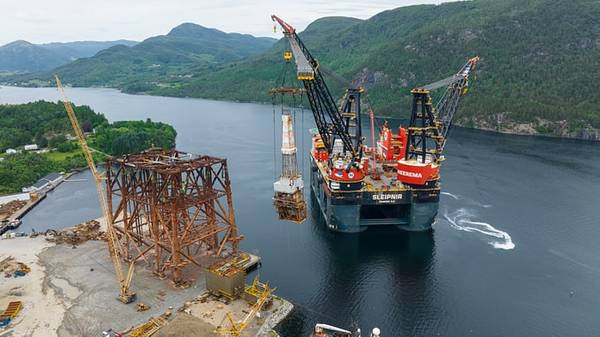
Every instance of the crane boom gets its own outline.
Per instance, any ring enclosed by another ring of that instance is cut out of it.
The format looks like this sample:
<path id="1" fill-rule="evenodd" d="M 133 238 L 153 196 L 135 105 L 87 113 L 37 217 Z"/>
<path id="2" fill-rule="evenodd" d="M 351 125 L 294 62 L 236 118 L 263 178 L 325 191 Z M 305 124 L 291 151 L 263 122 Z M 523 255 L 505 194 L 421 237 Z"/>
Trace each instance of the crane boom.
<path id="1" fill-rule="evenodd" d="M 290 25 L 275 15 L 271 15 L 272 20 L 278 23 L 282 27 L 284 36 L 288 41 L 296 63 L 298 80 L 302 81 L 307 93 L 307 95 L 319 133 L 328 152 L 332 152 L 335 141 L 339 139 L 343 144 L 344 153 L 349 153 L 353 158 L 358 159 L 362 145 L 362 139 L 358 136 L 354 135 L 355 141 L 353 142 L 353 137 L 348 131 L 348 125 L 349 121 L 345 119 L 324 80 L 318 61 L 314 58 L 298 36 L 295 29 Z"/>
<path id="2" fill-rule="evenodd" d="M 466 95 L 468 88 L 468 82 L 470 74 L 475 68 L 479 60 L 479 57 L 473 57 L 467 61 L 467 62 L 457 74 L 444 80 L 425 86 L 424 89 L 431 91 L 446 86 L 447 88 L 443 95 L 438 102 L 435 109 L 438 113 L 439 119 L 441 123 L 441 128 L 440 133 L 443 138 L 443 142 L 441 145 L 441 149 L 443 150 L 455 115 L 458 109 L 462 96 Z"/>
<path id="3" fill-rule="evenodd" d="M 435 182 L 438 176 L 440 163 L 443 159 L 442 155 L 453 120 L 463 96 L 467 94 L 469 76 L 479 61 L 479 57 L 473 57 L 460 69 L 458 73 L 448 78 L 412 90 L 413 98 L 412 114 L 408 128 L 408 133 L 405 158 L 400 160 L 398 166 L 399 175 L 398 179 L 404 183 L 425 186 L 427 181 Z M 432 105 L 431 91 L 446 86 L 446 90 L 436 105 Z"/>
<path id="4" fill-rule="evenodd" d="M 119 258 L 116 242 L 116 237 L 115 230 L 113 226 L 112 215 L 108 207 L 108 203 L 106 195 L 102 186 L 103 177 L 97 170 L 91 151 L 88 145 L 72 106 L 66 95 L 60 79 L 55 74 L 56 85 L 62 97 L 63 103 L 73 130 L 78 140 L 88 166 L 94 178 L 97 192 L 103 216 L 106 222 L 107 228 L 108 245 L 109 251 L 115 271 L 120 287 L 119 300 L 124 303 L 131 303 L 135 298 L 135 293 L 130 293 L 129 288 L 133 274 L 134 262 L 131 263 L 126 278 L 124 276 Z"/>

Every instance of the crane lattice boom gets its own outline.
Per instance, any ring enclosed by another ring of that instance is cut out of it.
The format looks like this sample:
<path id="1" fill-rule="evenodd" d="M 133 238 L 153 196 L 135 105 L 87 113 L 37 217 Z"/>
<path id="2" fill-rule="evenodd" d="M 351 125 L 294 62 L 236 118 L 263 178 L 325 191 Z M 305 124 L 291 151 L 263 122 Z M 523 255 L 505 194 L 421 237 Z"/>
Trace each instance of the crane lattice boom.
<path id="1" fill-rule="evenodd" d="M 270 287 L 268 283 L 261 283 L 257 276 L 250 287 L 245 290 L 256 297 L 256 303 L 252 306 L 250 311 L 246 315 L 240 322 L 235 322 L 231 313 L 227 313 L 226 318 L 229 323 L 229 327 L 220 326 L 214 331 L 221 336 L 240 337 L 243 332 L 248 326 L 254 318 L 262 309 L 264 305 L 268 302 L 271 297 L 273 292 L 275 289 Z"/>
<path id="2" fill-rule="evenodd" d="M 290 45 L 297 67 L 297 79 L 303 82 L 318 130 L 325 146 L 331 154 L 336 139 L 340 139 L 343 144 L 345 153 L 349 153 L 354 159 L 358 159 L 362 145 L 360 137 L 355 137 L 358 141 L 353 142 L 353 136 L 348 131 L 348 122 L 344 118 L 323 78 L 318 61 L 313 57 L 296 33 L 295 29 L 277 16 L 272 15 L 272 20 L 278 22 L 282 28 L 284 36 L 286 37 Z"/>
<path id="3" fill-rule="evenodd" d="M 439 166 L 444 157 L 442 155 L 453 120 L 463 96 L 467 93 L 469 76 L 479 61 L 479 57 L 475 57 L 468 60 L 458 73 L 446 79 L 421 87 L 412 90 L 413 98 L 413 104 L 410 122 L 407 129 L 408 133 L 405 156 L 398 164 L 398 179 L 404 183 L 423 186 L 429 181 L 434 185 L 439 177 Z M 433 106 L 430 91 L 446 86 L 446 90 L 437 104 Z"/>
<path id="4" fill-rule="evenodd" d="M 103 178 L 97 169 L 91 152 L 71 104 L 66 95 L 60 79 L 55 75 L 57 87 L 61 94 L 64 106 L 74 132 L 78 140 L 88 166 L 94 177 L 97 192 L 103 216 L 106 222 L 107 226 L 108 248 L 120 287 L 119 300 L 125 303 L 131 303 L 135 298 L 135 293 L 130 293 L 129 288 L 133 275 L 134 266 L 133 262 L 130 264 L 127 275 L 124 276 L 121 265 L 117 248 L 115 232 L 113 225 L 112 216 L 108 206 L 107 197 L 102 186 L 103 182 Z"/>
<path id="5" fill-rule="evenodd" d="M 454 117 L 458 109 L 461 98 L 463 96 L 467 93 L 469 76 L 476 66 L 479 60 L 479 57 L 475 57 L 468 60 L 468 61 L 456 75 L 441 81 L 436 82 L 439 86 L 433 85 L 436 83 L 423 87 L 427 90 L 434 90 L 447 85 L 447 89 L 437 104 L 435 109 L 438 113 L 439 119 L 441 123 L 441 128 L 440 133 L 443 138 L 443 142 L 441 146 L 443 151 L 452 123 Z"/>

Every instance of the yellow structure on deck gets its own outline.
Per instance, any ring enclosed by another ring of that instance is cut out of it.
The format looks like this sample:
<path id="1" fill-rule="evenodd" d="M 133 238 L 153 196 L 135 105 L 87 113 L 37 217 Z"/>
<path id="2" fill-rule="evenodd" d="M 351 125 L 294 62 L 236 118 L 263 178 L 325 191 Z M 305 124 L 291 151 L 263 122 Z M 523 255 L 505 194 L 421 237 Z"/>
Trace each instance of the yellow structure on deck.
<path id="1" fill-rule="evenodd" d="M 214 331 L 221 336 L 240 337 L 242 333 L 248 326 L 254 317 L 260 312 L 263 307 L 271 298 L 272 293 L 275 289 L 270 287 L 268 283 L 261 283 L 257 276 L 250 287 L 246 287 L 245 292 L 248 295 L 253 296 L 256 300 L 250 312 L 240 322 L 235 322 L 231 313 L 228 313 L 226 317 L 229 323 L 229 327 L 220 326 Z"/>
<path id="2" fill-rule="evenodd" d="M 18 315 L 22 308 L 22 302 L 20 301 L 14 301 L 9 303 L 6 309 L 0 316 L 0 321 L 1 321 L 8 318 L 13 319 Z"/>
<path id="3" fill-rule="evenodd" d="M 135 328 L 129 335 L 129 337 L 149 337 L 158 331 L 165 325 L 167 324 L 167 320 L 161 317 L 156 317 L 149 320 L 149 321 Z"/>
<path id="4" fill-rule="evenodd" d="M 135 293 L 129 291 L 130 284 L 133 276 L 135 258 L 130 264 L 127 275 L 124 276 L 121 266 L 116 240 L 116 234 L 113 226 L 112 215 L 108 207 L 107 196 L 102 186 L 103 176 L 97 171 L 93 157 L 72 106 L 65 93 L 60 79 L 55 75 L 57 87 L 63 99 L 63 103 L 74 132 L 77 138 L 89 168 L 95 179 L 96 189 L 98 196 L 104 219 L 107 225 L 108 248 L 113 263 L 120 287 L 119 300 L 126 304 L 135 300 Z"/>

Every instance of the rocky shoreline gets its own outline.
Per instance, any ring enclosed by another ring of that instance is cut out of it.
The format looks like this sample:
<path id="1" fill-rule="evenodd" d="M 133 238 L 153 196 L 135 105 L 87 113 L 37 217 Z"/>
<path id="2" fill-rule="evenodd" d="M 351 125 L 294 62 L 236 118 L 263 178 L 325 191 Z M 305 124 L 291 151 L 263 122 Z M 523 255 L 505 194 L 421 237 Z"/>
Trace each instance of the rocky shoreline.
<path id="1" fill-rule="evenodd" d="M 575 122 L 569 122 L 565 120 L 558 121 L 554 121 L 538 118 L 531 122 L 524 122 L 522 123 L 511 120 L 502 115 L 498 115 L 492 120 L 480 118 L 460 119 L 455 122 L 455 125 L 460 127 L 506 134 L 547 137 L 593 141 L 600 141 L 600 129 L 591 126 L 581 120 L 576 127 Z"/>

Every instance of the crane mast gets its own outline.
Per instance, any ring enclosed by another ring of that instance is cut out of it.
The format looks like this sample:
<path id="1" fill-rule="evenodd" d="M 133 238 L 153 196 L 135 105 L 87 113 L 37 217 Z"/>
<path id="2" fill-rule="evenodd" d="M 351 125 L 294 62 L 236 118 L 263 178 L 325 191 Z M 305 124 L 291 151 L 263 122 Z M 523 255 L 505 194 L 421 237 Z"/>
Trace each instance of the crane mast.
<path id="1" fill-rule="evenodd" d="M 273 14 L 272 19 L 281 27 L 292 51 L 284 52 L 284 58 L 288 63 L 293 55 L 296 65 L 297 79 L 302 82 L 309 101 L 318 132 L 312 136 L 311 163 L 311 187 L 313 195 L 329 229 L 340 232 L 351 233 L 361 232 L 371 226 L 391 225 L 413 231 L 429 230 L 438 212 L 440 190 L 440 171 L 444 147 L 463 96 L 467 93 L 469 77 L 478 62 L 478 57 L 471 58 L 456 74 L 446 79 L 411 90 L 413 101 L 410 122 L 407 127 L 400 127 L 396 134 L 385 122 L 376 145 L 372 134 L 373 148 L 365 147 L 361 131 L 361 98 L 362 88 L 348 88 L 338 106 L 324 80 L 323 73 L 328 73 L 310 53 L 292 26 Z M 432 103 L 431 91 L 445 87 L 445 91 L 436 105 Z M 372 117 L 372 131 L 374 135 L 374 118 Z"/>
<path id="2" fill-rule="evenodd" d="M 438 164 L 443 160 L 442 153 L 452 125 L 453 118 L 457 111 L 462 98 L 467 93 L 469 76 L 479 61 L 479 57 L 473 57 L 463 66 L 457 74 L 447 78 L 422 87 L 416 88 L 411 91 L 413 95 L 413 106 L 408 131 L 408 145 L 406 153 L 406 159 L 414 159 L 424 163 L 430 160 Z M 446 86 L 446 90 L 434 108 L 431 102 L 430 92 L 435 90 Z"/>
<path id="3" fill-rule="evenodd" d="M 108 206 L 107 197 L 102 186 L 103 182 L 103 178 L 97 169 L 91 152 L 71 104 L 66 95 L 60 79 L 55 74 L 56 85 L 62 97 L 63 103 L 73 130 L 78 140 L 88 166 L 95 180 L 96 189 L 102 212 L 104 218 L 107 226 L 108 248 L 120 287 L 119 300 L 126 304 L 135 300 L 135 293 L 129 291 L 130 284 L 133 276 L 134 267 L 134 263 L 131 261 L 126 277 L 123 273 L 117 248 L 116 235 L 113 225 L 112 216 Z"/>
<path id="4" fill-rule="evenodd" d="M 318 130 L 323 142 L 329 153 L 333 152 L 336 140 L 340 140 L 343 145 L 343 152 L 350 155 L 353 160 L 359 160 L 362 148 L 362 141 L 360 133 L 360 118 L 357 123 L 355 118 L 351 118 L 350 111 L 344 114 L 338 106 L 324 80 L 318 61 L 314 58 L 296 33 L 295 29 L 277 16 L 272 14 L 271 18 L 282 27 L 283 33 L 289 42 L 297 67 L 297 79 L 303 82 Z M 360 106 L 352 103 L 361 101 L 357 97 L 361 91 L 357 89 L 349 89 L 341 107 Z M 352 111 L 352 115 L 360 116 L 360 112 Z M 355 134 L 350 133 L 350 126 L 356 130 Z M 354 100 L 348 104 L 348 98 Z"/>
<path id="5" fill-rule="evenodd" d="M 458 73 L 450 77 L 425 86 L 416 88 L 411 91 L 413 98 L 411 117 L 409 125 L 405 156 L 398 161 L 398 180 L 404 183 L 416 186 L 433 187 L 439 179 L 439 167 L 444 158 L 443 152 L 453 120 L 463 96 L 467 94 L 468 90 L 469 77 L 479 61 L 479 57 L 473 57 L 462 67 Z M 445 86 L 446 90 L 434 108 L 432 101 L 431 91 Z"/>

